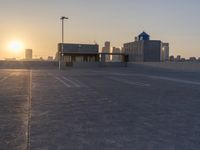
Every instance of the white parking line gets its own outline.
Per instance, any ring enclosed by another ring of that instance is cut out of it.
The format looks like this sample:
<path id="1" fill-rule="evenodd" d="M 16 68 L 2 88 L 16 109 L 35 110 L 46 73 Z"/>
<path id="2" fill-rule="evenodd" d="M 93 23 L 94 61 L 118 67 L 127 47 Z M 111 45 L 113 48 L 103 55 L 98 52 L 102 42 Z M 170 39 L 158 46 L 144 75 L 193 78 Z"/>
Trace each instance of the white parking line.
<path id="1" fill-rule="evenodd" d="M 85 87 L 88 88 L 88 86 L 76 79 L 73 80 L 76 81 L 81 87 Z"/>
<path id="2" fill-rule="evenodd" d="M 9 76 L 5 77 L 3 77 L 0 81 L 1 82 L 6 81 L 4 80 L 8 79 Z"/>
<path id="3" fill-rule="evenodd" d="M 64 81 L 58 77 L 55 77 L 56 79 L 62 83 L 67 87 L 71 87 L 72 86 L 68 84 Z"/>
<path id="4" fill-rule="evenodd" d="M 198 85 L 200 85 L 200 82 L 196 81 L 193 81 L 181 79 L 174 78 L 162 76 L 157 76 L 142 74 L 135 73 L 133 74 L 127 74 L 115 73 L 111 73 L 111 75 L 126 76 L 136 76 L 149 78 L 154 79 L 165 80 L 169 81 L 174 82 L 185 84 Z"/>
<path id="5" fill-rule="evenodd" d="M 14 74 L 12 73 L 10 73 L 10 74 L 5 77 L 4 76 L 1 80 L 0 78 L 0 82 L 2 82 L 6 80 L 11 76 Z"/>
<path id="6" fill-rule="evenodd" d="M 128 80 L 118 78 L 114 77 L 107 77 L 110 79 L 120 82 L 127 84 L 128 84 L 136 86 L 148 87 L 151 85 L 149 84 L 139 82 L 135 82 Z"/>
<path id="7" fill-rule="evenodd" d="M 200 85 L 200 82 L 198 82 L 186 80 L 179 79 L 166 77 L 156 76 L 145 76 L 153 79 L 157 79 L 171 81 L 180 83 L 189 84 L 196 85 Z"/>
<path id="8" fill-rule="evenodd" d="M 63 79 L 69 82 L 75 86 L 76 87 L 81 87 L 79 84 L 65 77 L 63 77 Z"/>

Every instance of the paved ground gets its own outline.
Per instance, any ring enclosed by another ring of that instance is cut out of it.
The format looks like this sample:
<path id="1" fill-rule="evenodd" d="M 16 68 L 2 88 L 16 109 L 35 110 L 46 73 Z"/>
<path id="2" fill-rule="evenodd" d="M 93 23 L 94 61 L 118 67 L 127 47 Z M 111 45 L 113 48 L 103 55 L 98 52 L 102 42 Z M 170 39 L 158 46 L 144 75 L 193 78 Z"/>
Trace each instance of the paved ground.
<path id="1" fill-rule="evenodd" d="M 0 150 L 24 150 L 28 149 L 35 150 L 200 150 L 200 73 L 172 72 L 165 70 L 146 70 L 122 68 L 110 69 L 102 69 L 89 70 L 71 69 L 59 72 L 55 70 L 0 70 Z"/>

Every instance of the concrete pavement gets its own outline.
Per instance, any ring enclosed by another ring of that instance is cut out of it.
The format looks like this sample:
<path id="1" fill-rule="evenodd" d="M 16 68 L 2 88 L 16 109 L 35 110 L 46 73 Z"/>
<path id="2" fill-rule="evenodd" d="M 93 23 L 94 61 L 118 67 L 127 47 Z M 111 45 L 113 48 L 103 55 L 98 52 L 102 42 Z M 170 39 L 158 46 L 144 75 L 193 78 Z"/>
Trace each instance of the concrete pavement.
<path id="1" fill-rule="evenodd" d="M 118 150 L 124 149 L 129 150 L 153 150 L 157 149 L 168 150 L 196 150 L 200 148 L 200 108 L 200 78 L 199 73 L 169 72 L 161 70 L 152 70 L 154 71 L 125 68 L 118 68 L 112 69 L 110 68 L 92 69 L 69 69 L 64 71 L 48 70 L 0 70 L 0 102 L 1 106 L 0 113 L 0 149 L 5 150 L 24 150 L 28 149 L 35 150 Z"/>

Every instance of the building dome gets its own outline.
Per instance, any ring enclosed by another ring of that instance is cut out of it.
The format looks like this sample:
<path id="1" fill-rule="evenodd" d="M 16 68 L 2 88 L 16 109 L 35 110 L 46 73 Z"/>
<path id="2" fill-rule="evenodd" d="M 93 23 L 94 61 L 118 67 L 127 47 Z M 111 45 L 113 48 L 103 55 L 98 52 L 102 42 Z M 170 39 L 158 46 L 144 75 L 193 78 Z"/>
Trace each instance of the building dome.
<path id="1" fill-rule="evenodd" d="M 139 40 L 150 40 L 150 34 L 149 36 L 146 32 L 142 32 L 138 37 L 139 37 Z"/>

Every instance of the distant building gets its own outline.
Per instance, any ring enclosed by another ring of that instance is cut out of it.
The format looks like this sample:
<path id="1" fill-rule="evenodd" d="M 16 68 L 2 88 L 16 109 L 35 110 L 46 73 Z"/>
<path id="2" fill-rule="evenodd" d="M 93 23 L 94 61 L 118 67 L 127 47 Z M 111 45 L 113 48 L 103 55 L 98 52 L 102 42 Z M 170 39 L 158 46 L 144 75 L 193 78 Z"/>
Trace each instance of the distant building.
<path id="1" fill-rule="evenodd" d="M 48 56 L 47 60 L 49 61 L 53 61 L 53 57 L 52 56 Z"/>
<path id="2" fill-rule="evenodd" d="M 170 56 L 169 59 L 169 60 L 173 62 L 174 60 L 175 62 L 175 60 L 174 56 Z"/>
<path id="3" fill-rule="evenodd" d="M 110 43 L 109 41 L 106 41 L 104 47 L 102 49 L 102 53 L 110 53 L 110 48 L 111 50 Z M 110 60 L 110 55 L 106 55 L 106 60 L 104 61 L 110 61 L 111 59 Z"/>
<path id="4" fill-rule="evenodd" d="M 135 41 L 134 42 L 126 43 L 124 45 L 124 51 L 129 57 L 129 61 L 132 62 L 160 62 L 162 58 L 161 57 L 162 42 L 159 40 L 150 40 L 150 36 L 147 33 L 143 32 L 135 39 Z"/>
<path id="5" fill-rule="evenodd" d="M 59 60 L 59 57 L 58 50 L 55 55 L 55 56 L 54 60 L 57 61 Z"/>
<path id="6" fill-rule="evenodd" d="M 162 43 L 161 53 L 161 57 L 162 61 L 168 61 L 169 59 L 169 43 Z"/>
<path id="7" fill-rule="evenodd" d="M 28 60 L 32 60 L 32 49 L 26 49 L 25 52 L 25 59 Z"/>
<path id="8" fill-rule="evenodd" d="M 178 55 L 175 60 L 179 62 L 181 61 L 181 55 Z"/>
<path id="9" fill-rule="evenodd" d="M 112 55 L 112 61 L 115 62 L 120 62 L 121 60 L 121 56 L 119 55 Z M 113 47 L 112 53 L 114 54 L 118 54 L 121 53 L 121 49 L 119 48 Z"/>
<path id="10" fill-rule="evenodd" d="M 18 59 L 14 58 L 5 58 L 6 61 L 16 61 Z"/>
<path id="11" fill-rule="evenodd" d="M 125 50 L 123 46 L 121 49 L 121 53 L 125 53 Z"/>
<path id="12" fill-rule="evenodd" d="M 62 50 L 62 45 L 60 42 L 58 45 L 58 54 L 62 54 L 63 52 L 62 62 L 67 65 L 72 63 L 75 62 L 94 62 L 99 61 L 99 45 L 95 44 L 94 45 L 88 44 L 77 44 L 67 43 L 63 44 L 63 48 Z"/>
<path id="13" fill-rule="evenodd" d="M 180 58 L 182 59 L 179 61 L 184 62 L 187 60 L 185 58 Z"/>
<path id="14" fill-rule="evenodd" d="M 190 57 L 189 60 L 190 61 L 192 62 L 197 61 L 196 57 Z"/>

